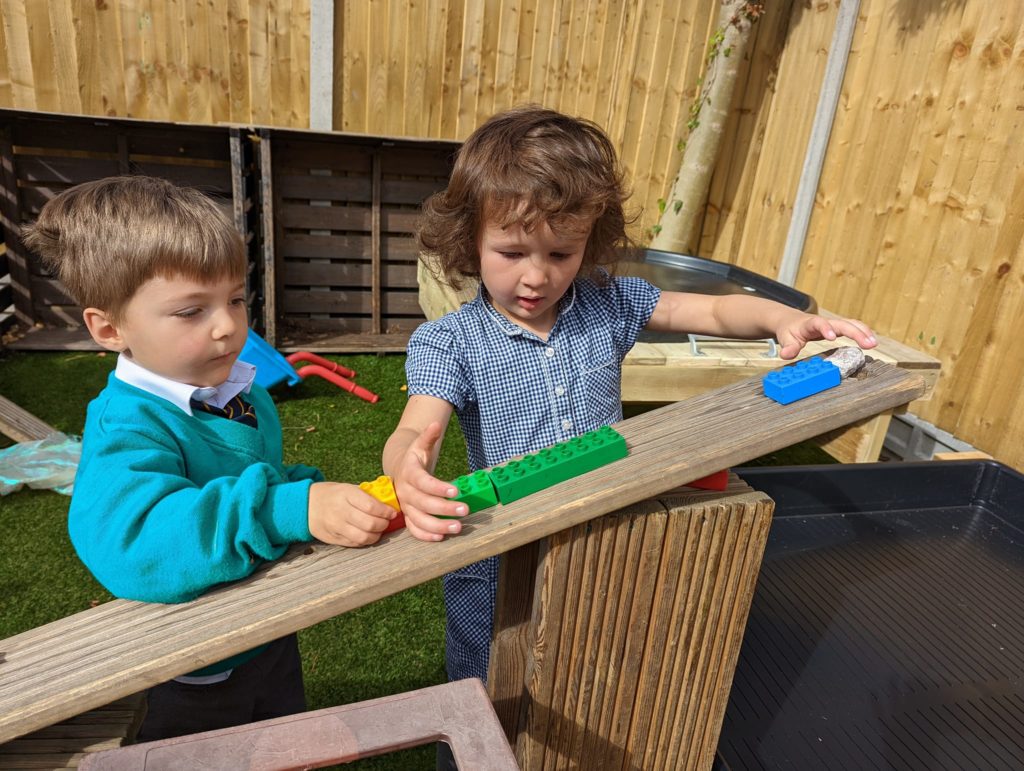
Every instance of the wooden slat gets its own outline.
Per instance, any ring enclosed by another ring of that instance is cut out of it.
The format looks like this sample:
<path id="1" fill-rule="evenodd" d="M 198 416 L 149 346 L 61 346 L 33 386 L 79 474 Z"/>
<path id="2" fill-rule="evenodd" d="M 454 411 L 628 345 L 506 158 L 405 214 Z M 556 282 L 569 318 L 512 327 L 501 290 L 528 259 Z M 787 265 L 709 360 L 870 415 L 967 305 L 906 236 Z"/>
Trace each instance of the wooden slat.
<path id="1" fill-rule="evenodd" d="M 56 429 L 1 395 L 0 396 L 0 432 L 17 442 L 25 442 L 42 439 L 52 433 L 56 432 Z"/>
<path id="2" fill-rule="evenodd" d="M 387 536 L 377 547 L 349 549 L 301 544 L 276 563 L 261 567 L 251 579 L 215 589 L 189 604 L 170 606 L 117 600 L 0 642 L 0 742 L 98 705 L 417 584 L 493 554 L 501 553 L 738 463 L 913 400 L 924 390 L 923 381 L 892 366 L 872 361 L 858 376 L 827 392 L 786 407 L 764 398 L 757 377 L 618 423 L 631 452 L 627 458 L 515 502 L 473 515 L 460 536 L 440 543 L 419 542 L 404 531 Z"/>
<path id="3" fill-rule="evenodd" d="M 369 235 L 355 234 L 338 235 L 310 234 L 298 232 L 288 232 L 283 235 L 278 248 L 283 258 L 338 258 L 346 260 L 364 259 L 368 262 L 370 258 L 371 239 Z M 419 259 L 414 237 L 408 235 L 386 234 L 382 238 L 382 256 L 386 262 L 400 262 L 413 265 Z"/>
<path id="4" fill-rule="evenodd" d="M 374 153 L 371 176 L 372 180 L 371 211 L 371 278 L 370 283 L 371 305 L 371 331 L 375 334 L 380 334 L 382 330 L 381 320 L 382 310 L 381 271 L 382 207 L 381 176 L 381 155 L 378 151 Z M 417 310 L 410 310 L 415 314 L 419 308 L 417 303 Z"/>
<path id="5" fill-rule="evenodd" d="M 374 310 L 374 295 L 369 289 L 351 290 L 342 289 L 324 290 L 309 290 L 290 288 L 285 288 L 281 295 L 281 313 L 285 315 L 309 313 L 336 313 L 346 315 L 367 315 L 372 321 Z M 379 316 L 412 316 L 420 318 L 421 313 L 415 291 L 395 291 L 381 292 L 377 297 Z M 380 332 L 371 326 L 371 332 Z"/>
<path id="6" fill-rule="evenodd" d="M 275 216 L 275 192 L 273 184 L 273 175 L 271 137 L 267 130 L 260 130 L 259 137 L 258 162 L 260 185 L 260 220 L 262 231 L 262 262 L 264 313 L 264 339 L 272 346 L 276 346 L 278 310 L 277 299 L 277 271 L 275 245 L 278 231 Z"/>

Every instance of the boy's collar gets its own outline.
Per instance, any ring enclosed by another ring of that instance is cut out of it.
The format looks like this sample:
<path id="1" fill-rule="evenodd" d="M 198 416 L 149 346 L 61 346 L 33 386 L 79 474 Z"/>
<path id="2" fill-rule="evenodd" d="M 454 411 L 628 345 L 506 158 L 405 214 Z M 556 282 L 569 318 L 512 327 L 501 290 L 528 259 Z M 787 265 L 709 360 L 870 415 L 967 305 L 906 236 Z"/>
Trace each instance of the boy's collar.
<path id="1" fill-rule="evenodd" d="M 114 375 L 121 381 L 171 402 L 189 415 L 193 414 L 190 404 L 192 398 L 222 409 L 232 398 L 243 392 L 248 393 L 255 378 L 256 367 L 240 360 L 236 360 L 226 380 L 217 387 L 200 387 L 175 381 L 152 372 L 133 361 L 127 355 L 121 354 L 118 359 Z"/>

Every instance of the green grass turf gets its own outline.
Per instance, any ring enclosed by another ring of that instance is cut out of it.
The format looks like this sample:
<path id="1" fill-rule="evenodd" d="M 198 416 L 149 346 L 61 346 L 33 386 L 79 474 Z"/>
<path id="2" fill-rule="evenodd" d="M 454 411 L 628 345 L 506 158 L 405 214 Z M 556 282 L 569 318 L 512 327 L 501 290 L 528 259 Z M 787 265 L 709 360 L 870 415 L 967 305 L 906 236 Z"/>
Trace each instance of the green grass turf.
<path id="1" fill-rule="evenodd" d="M 299 633 L 310 709 L 360 701 L 444 682 L 444 610 L 439 579 L 313 626 Z M 380 453 L 404 406 L 404 355 L 331 357 L 357 372 L 356 382 L 381 396 L 373 406 L 318 378 L 275 391 L 283 428 L 285 462 L 302 462 L 319 467 L 328 479 L 355 482 L 373 479 L 380 473 Z M 0 500 L 0 639 L 79 611 L 112 598 L 79 562 L 68 539 L 65 523 L 69 499 L 54 492 L 23 489 Z M 117 357 L 87 352 L 59 353 L 18 353 L 0 352 L 0 393 L 65 433 L 81 434 L 88 402 L 102 389 Z M 423 747 L 345 766 L 357 769 L 416 769 L 433 767 L 433 747 Z M 453 421 L 446 435 L 437 474 L 450 480 L 467 471 L 463 441 L 457 422 Z M 755 460 L 751 465 L 775 465 L 831 462 L 831 457 L 813 445 L 805 444 Z M 632 407 L 626 414 L 637 414 L 642 408 Z M 11 444 L 0 436 L 0 448 Z"/>

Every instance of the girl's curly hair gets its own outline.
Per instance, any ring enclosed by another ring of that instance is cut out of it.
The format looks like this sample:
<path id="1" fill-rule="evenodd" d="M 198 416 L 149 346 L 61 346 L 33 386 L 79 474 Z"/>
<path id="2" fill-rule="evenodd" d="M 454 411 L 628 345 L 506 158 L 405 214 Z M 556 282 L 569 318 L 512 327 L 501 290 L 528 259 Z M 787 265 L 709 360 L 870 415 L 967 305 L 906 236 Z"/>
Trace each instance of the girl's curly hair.
<path id="1" fill-rule="evenodd" d="M 611 267 L 622 257 L 619 247 L 633 246 L 625 231 L 624 202 L 627 196 L 613 145 L 603 131 L 591 121 L 574 118 L 530 104 L 495 115 L 473 132 L 458 151 L 448 187 L 426 200 L 417 235 L 419 247 L 430 270 L 457 289 L 464 278 L 479 277 L 478 241 L 482 225 L 488 221 L 504 228 L 517 223 L 528 231 L 544 221 L 557 233 L 575 233 L 593 222 L 580 273 L 600 279 L 607 274 L 598 267 Z"/>

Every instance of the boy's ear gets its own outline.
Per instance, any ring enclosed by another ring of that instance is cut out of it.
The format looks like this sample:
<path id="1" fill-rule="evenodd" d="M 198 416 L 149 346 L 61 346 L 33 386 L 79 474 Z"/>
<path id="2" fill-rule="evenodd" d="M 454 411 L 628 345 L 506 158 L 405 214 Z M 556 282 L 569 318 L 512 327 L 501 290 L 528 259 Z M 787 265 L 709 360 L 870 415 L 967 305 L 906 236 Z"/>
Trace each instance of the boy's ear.
<path id="1" fill-rule="evenodd" d="M 126 349 L 127 345 L 122 337 L 116 324 L 113 323 L 106 312 L 96 308 L 90 307 L 83 310 L 84 323 L 95 342 L 110 351 L 120 352 Z"/>

